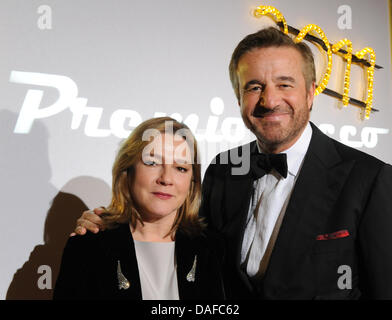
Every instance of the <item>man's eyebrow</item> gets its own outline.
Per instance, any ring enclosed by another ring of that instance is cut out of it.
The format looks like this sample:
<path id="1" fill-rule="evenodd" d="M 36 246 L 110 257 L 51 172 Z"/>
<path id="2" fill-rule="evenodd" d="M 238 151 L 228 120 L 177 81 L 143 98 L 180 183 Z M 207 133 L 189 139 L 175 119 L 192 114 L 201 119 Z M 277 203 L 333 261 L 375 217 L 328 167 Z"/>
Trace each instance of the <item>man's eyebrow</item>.
<path id="1" fill-rule="evenodd" d="M 279 76 L 275 79 L 278 81 L 286 81 L 294 83 L 296 82 L 294 78 L 290 76 Z"/>

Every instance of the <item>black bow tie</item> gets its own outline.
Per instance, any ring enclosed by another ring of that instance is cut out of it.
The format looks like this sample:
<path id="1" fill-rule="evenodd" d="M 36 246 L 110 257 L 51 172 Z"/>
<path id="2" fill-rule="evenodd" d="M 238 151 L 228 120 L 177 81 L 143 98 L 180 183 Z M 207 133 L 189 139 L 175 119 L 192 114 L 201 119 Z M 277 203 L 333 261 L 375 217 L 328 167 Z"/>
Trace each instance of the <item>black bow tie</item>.
<path id="1" fill-rule="evenodd" d="M 282 177 L 286 178 L 288 171 L 287 162 L 287 158 L 286 154 L 264 154 L 258 153 L 251 155 L 251 170 L 254 177 L 258 179 L 268 173 L 274 168 Z"/>

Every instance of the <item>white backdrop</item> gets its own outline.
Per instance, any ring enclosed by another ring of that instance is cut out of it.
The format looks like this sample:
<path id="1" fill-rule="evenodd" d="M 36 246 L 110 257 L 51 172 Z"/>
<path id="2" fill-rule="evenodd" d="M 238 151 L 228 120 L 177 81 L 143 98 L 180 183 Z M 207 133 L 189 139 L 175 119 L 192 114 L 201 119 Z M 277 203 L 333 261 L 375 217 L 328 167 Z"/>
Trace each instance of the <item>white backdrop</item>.
<path id="1" fill-rule="evenodd" d="M 203 173 L 211 158 L 219 151 L 249 141 L 252 137 L 242 124 L 237 103 L 229 80 L 228 65 L 233 48 L 246 35 L 274 22 L 269 18 L 257 19 L 251 15 L 257 5 L 273 5 L 283 13 L 289 25 L 299 29 L 310 23 L 319 24 L 332 44 L 346 37 L 352 41 L 354 52 L 368 46 L 375 50 L 377 57 L 376 63 L 384 68 L 375 71 L 374 107 L 380 110 L 365 121 L 360 119 L 358 108 L 350 105 L 345 109 L 337 99 L 321 94 L 316 97 L 311 120 L 333 137 L 388 162 L 392 162 L 391 137 L 392 127 L 391 88 L 390 11 L 388 0 L 278 0 L 274 1 L 238 0 L 162 0 L 158 1 L 128 0 L 66 0 L 1 0 L 0 5 L 0 86 L 1 90 L 0 115 L 0 178 L 1 215 L 0 246 L 0 298 L 50 298 L 56 277 L 63 247 L 76 219 L 85 208 L 108 204 L 110 198 L 111 166 L 120 141 L 142 120 L 162 114 L 174 115 L 190 124 L 199 141 L 203 159 Z M 366 79 L 364 69 L 353 65 L 350 96 L 365 101 Z M 339 92 L 343 91 L 344 62 L 335 55 L 329 88 Z M 324 56 L 313 46 L 320 76 L 323 72 Z"/>

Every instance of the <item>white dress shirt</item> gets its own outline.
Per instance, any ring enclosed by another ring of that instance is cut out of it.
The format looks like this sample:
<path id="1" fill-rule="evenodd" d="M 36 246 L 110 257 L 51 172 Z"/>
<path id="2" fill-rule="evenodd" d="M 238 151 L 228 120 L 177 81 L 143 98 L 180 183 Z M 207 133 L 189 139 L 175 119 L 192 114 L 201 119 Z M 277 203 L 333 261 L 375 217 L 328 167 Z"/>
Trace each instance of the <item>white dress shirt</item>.
<path id="1" fill-rule="evenodd" d="M 276 222 L 279 215 L 285 212 L 297 177 L 300 170 L 312 136 L 312 130 L 309 122 L 301 136 L 293 146 L 283 152 L 287 154 L 288 176 L 284 179 L 274 168 L 270 173 L 265 175 L 254 182 L 254 193 L 251 199 L 242 246 L 241 257 L 241 263 L 250 277 L 255 276 L 258 271 L 267 246 Z M 254 211 L 261 196 L 260 206 L 258 212 Z M 260 149 L 258 144 L 259 153 Z"/>

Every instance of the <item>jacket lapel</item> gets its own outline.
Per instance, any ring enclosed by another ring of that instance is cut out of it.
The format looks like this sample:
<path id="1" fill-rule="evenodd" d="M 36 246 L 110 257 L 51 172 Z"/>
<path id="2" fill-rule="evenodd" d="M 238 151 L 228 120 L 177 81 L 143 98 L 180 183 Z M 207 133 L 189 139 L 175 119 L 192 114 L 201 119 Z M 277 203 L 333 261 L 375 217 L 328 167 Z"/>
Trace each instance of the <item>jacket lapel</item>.
<path id="1" fill-rule="evenodd" d="M 275 291 L 284 290 L 294 278 L 293 274 L 311 249 L 317 234 L 321 233 L 322 227 L 326 222 L 328 216 L 353 165 L 352 161 L 345 164 L 337 152 L 332 139 L 323 134 L 323 133 L 311 123 L 313 132 L 310 144 L 290 199 L 271 258 L 264 280 L 266 284 L 271 284 Z"/>
<path id="2" fill-rule="evenodd" d="M 108 231 L 108 237 L 101 244 L 107 255 L 110 256 L 111 263 L 113 264 L 113 272 L 115 276 L 115 280 L 113 284 L 115 287 L 114 292 L 116 293 L 116 298 L 121 299 L 142 299 L 141 288 L 138 268 L 134 243 L 128 224 L 121 224 L 118 228 Z M 118 285 L 118 275 L 117 273 L 118 261 L 121 267 L 121 272 L 128 281 L 130 285 L 128 289 L 120 289 Z M 113 291 L 111 287 L 109 291 Z"/>
<path id="3" fill-rule="evenodd" d="M 197 261 L 194 260 L 198 253 L 198 250 L 194 242 L 185 235 L 180 232 L 182 231 L 177 231 L 176 236 L 175 244 L 175 248 L 177 267 L 177 279 L 179 292 L 179 296 L 180 300 L 187 300 L 194 299 L 199 296 L 198 287 Z M 197 266 L 194 269 L 194 264 Z"/>
<path id="4" fill-rule="evenodd" d="M 251 290 L 251 285 L 247 276 L 242 270 L 240 266 L 241 258 L 242 243 L 246 226 L 246 222 L 249 210 L 250 200 L 253 193 L 253 185 L 254 179 L 249 171 L 245 174 L 240 174 L 236 175 L 231 170 L 226 177 L 224 194 L 225 198 L 224 216 L 227 220 L 224 224 L 225 226 L 223 230 L 227 243 L 232 244 L 226 248 L 228 258 L 226 260 L 235 262 L 235 269 L 239 270 L 239 274 L 246 286 Z M 242 157 L 242 161 L 250 164 L 250 154 L 257 150 L 256 140 L 249 144 L 250 150 L 239 148 L 239 152 Z"/>

